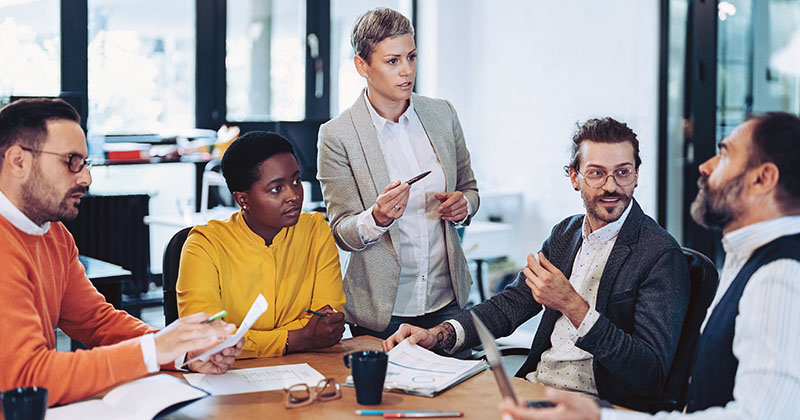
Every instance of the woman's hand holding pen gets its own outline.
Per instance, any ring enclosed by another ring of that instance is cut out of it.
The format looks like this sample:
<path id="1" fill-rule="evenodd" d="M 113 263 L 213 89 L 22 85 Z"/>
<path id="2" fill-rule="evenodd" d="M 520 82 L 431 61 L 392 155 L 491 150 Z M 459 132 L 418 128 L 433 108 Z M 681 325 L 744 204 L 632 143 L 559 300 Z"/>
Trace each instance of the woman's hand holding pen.
<path id="1" fill-rule="evenodd" d="M 441 202 L 438 211 L 441 215 L 443 220 L 454 222 L 459 222 L 465 219 L 468 212 L 467 201 L 462 192 L 460 191 L 456 191 L 448 193 L 443 192 L 434 194 L 434 197 Z"/>
<path id="2" fill-rule="evenodd" d="M 372 208 L 372 215 L 377 225 L 383 227 L 389 226 L 394 220 L 400 218 L 403 214 L 408 202 L 410 189 L 411 187 L 408 183 L 395 181 L 384 188 L 383 193 L 379 195 L 374 206 Z"/>
<path id="3" fill-rule="evenodd" d="M 306 326 L 301 329 L 289 331 L 288 344 L 289 342 L 288 352 L 295 352 L 332 346 L 340 341 L 344 331 L 344 313 L 338 312 L 331 308 L 329 304 L 314 311 L 326 315 L 322 316 L 312 314 Z"/>

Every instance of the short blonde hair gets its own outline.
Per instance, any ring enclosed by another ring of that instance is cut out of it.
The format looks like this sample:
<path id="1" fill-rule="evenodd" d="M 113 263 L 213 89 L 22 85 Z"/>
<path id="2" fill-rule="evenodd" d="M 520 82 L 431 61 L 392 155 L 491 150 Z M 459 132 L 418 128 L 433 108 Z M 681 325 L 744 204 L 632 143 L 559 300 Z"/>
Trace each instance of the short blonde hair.
<path id="1" fill-rule="evenodd" d="M 404 15 L 390 8 L 379 7 L 368 11 L 362 14 L 356 21 L 353 27 L 351 35 L 351 42 L 355 55 L 359 56 L 369 63 L 376 44 L 388 38 L 392 38 L 407 34 L 414 35 L 414 29 L 409 20 Z"/>

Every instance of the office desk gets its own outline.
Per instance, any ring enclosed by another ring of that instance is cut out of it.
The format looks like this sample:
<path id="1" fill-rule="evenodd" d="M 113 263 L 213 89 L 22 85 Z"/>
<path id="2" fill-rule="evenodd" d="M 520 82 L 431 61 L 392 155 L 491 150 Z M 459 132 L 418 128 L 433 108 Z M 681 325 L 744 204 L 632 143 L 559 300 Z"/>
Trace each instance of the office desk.
<path id="1" fill-rule="evenodd" d="M 509 224 L 481 221 L 472 221 L 470 225 L 466 227 L 463 237 L 462 244 L 466 258 L 476 262 L 476 281 L 481 301 L 486 301 L 486 292 L 483 280 L 483 263 L 492 259 L 504 257 L 511 254 L 511 248 L 513 237 L 513 226 Z"/>
<path id="2" fill-rule="evenodd" d="M 121 309 L 122 295 L 122 283 L 131 276 L 131 272 L 117 265 L 113 264 L 83 255 L 79 255 L 79 260 L 84 267 L 87 276 L 98 291 L 105 297 L 107 302 L 111 303 L 116 309 Z"/>
<path id="3" fill-rule="evenodd" d="M 166 416 L 165 419 L 335 419 L 376 419 L 381 417 L 358 416 L 353 412 L 358 409 L 397 409 L 463 411 L 466 419 L 488 419 L 501 417 L 497 407 L 501 397 L 491 372 L 487 370 L 433 398 L 394 393 L 384 393 L 382 404 L 377 406 L 363 406 L 356 403 L 354 387 L 342 387 L 342 399 L 326 402 L 316 402 L 309 406 L 291 409 L 283 408 L 284 391 L 272 391 L 234 395 L 206 397 Z M 354 351 L 381 348 L 381 340 L 363 336 L 344 340 L 335 346 L 317 352 L 292 354 L 284 357 L 240 360 L 234 364 L 234 368 L 246 368 L 301 363 L 307 363 L 326 377 L 334 377 L 341 385 L 349 374 L 342 361 L 342 355 Z M 527 400 L 545 399 L 544 387 L 518 378 L 512 378 L 512 383 L 519 398 Z M 181 378 L 178 373 L 170 373 Z"/>
<path id="4" fill-rule="evenodd" d="M 124 282 L 130 278 L 131 272 L 117 265 L 113 264 L 83 255 L 79 255 L 79 260 L 84 267 L 87 276 L 93 285 L 105 298 L 107 302 L 117 309 L 122 309 L 122 287 Z M 86 348 L 80 342 L 70 339 L 71 350 L 82 349 Z"/>
<path id="5" fill-rule="evenodd" d="M 100 159 L 93 159 L 93 166 L 100 166 L 134 165 L 157 164 L 182 163 L 193 163 L 194 167 L 195 183 L 194 187 L 195 197 L 194 203 L 195 207 L 194 211 L 200 211 L 200 200 L 202 193 L 202 181 L 203 173 L 208 162 L 212 160 L 210 153 L 197 153 L 199 154 L 176 157 L 174 158 L 159 157 L 141 160 L 123 161 Z"/>

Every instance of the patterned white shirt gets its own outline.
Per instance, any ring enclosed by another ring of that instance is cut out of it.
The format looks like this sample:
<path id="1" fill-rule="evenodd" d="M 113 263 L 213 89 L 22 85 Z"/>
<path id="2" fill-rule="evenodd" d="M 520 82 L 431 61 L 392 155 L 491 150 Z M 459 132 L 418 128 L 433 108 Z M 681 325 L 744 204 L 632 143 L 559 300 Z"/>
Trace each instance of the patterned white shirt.
<path id="1" fill-rule="evenodd" d="M 796 309 L 800 306 L 800 262 L 789 259 L 780 259 L 760 267 L 749 280 L 740 299 L 732 350 L 739 363 L 736 373 L 733 394 L 734 399 L 724 407 L 715 407 L 690 414 L 661 412 L 652 417 L 646 414 L 602 409 L 602 419 L 634 420 L 651 418 L 664 420 L 679 419 L 714 420 L 800 419 L 800 318 Z M 755 250 L 778 237 L 800 233 L 800 216 L 788 216 L 754 224 L 729 233 L 722 239 L 726 255 L 719 286 L 703 326 L 735 277 Z"/>
<path id="2" fill-rule="evenodd" d="M 592 355 L 575 345 L 578 339 L 588 333 L 601 315 L 595 309 L 599 284 L 607 261 L 622 227 L 631 209 L 630 203 L 619 219 L 593 232 L 585 216 L 582 232 L 582 243 L 574 262 L 569 280 L 576 292 L 589 304 L 590 308 L 581 324 L 576 328 L 566 316 L 562 315 L 556 322 L 551 337 L 551 347 L 543 352 L 536 370 L 525 376 L 529 381 L 559 388 L 583 392 L 597 396 L 597 391 L 594 376 Z"/>
<path id="3" fill-rule="evenodd" d="M 543 352 L 536 370 L 525 376 L 529 381 L 559 388 L 572 390 L 597 395 L 593 369 L 593 358 L 591 354 L 577 347 L 574 343 L 589 332 L 601 315 L 596 310 L 596 301 L 599 284 L 606 263 L 620 231 L 630 212 L 631 207 L 630 203 L 619 219 L 592 233 L 586 217 L 582 227 L 582 243 L 573 265 L 569 281 L 578 294 L 591 306 L 581 324 L 576 329 L 567 317 L 562 315 L 557 321 L 551 336 L 551 348 Z M 459 349 L 464 344 L 465 334 L 463 326 L 457 320 L 448 320 L 456 332 L 456 342 L 451 352 Z"/>

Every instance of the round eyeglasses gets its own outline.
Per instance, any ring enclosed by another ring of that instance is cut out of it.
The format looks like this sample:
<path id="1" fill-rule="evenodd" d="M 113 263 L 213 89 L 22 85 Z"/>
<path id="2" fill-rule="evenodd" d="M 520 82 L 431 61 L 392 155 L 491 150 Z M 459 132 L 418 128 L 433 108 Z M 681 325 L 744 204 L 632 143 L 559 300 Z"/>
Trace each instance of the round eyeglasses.
<path id="1" fill-rule="evenodd" d="M 65 163 L 70 171 L 74 173 L 79 173 L 85 167 L 89 170 L 92 166 L 92 161 L 88 158 L 76 153 L 60 153 L 34 149 L 26 147 L 20 147 L 24 150 L 31 152 L 42 153 L 60 156 L 67 157 L 68 161 Z"/>
<path id="2" fill-rule="evenodd" d="M 631 185 L 636 180 L 636 171 L 631 168 L 621 168 L 615 170 L 609 174 L 602 170 L 593 169 L 582 173 L 580 171 L 576 171 L 584 178 L 587 185 L 593 188 L 599 188 L 606 184 L 609 177 L 612 177 L 618 186 L 624 187 Z"/>

